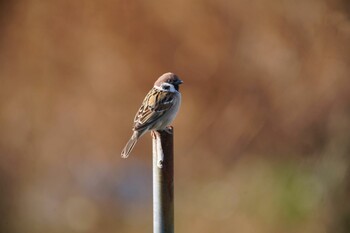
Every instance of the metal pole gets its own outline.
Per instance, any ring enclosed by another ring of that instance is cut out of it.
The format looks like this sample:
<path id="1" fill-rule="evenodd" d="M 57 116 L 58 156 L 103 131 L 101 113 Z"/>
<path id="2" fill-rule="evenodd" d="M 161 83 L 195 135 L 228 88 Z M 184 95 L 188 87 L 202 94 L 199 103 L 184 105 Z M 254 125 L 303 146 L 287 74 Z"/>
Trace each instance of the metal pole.
<path id="1" fill-rule="evenodd" d="M 153 233 L 174 233 L 174 201 L 173 188 L 174 184 L 173 169 L 173 130 L 172 128 L 167 131 L 154 131 L 153 136 Z"/>

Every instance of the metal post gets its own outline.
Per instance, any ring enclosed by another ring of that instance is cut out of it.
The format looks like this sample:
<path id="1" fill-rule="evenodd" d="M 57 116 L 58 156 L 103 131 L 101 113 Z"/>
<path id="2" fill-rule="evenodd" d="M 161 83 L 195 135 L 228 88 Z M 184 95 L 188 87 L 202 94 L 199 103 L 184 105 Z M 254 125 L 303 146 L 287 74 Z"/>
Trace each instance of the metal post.
<path id="1" fill-rule="evenodd" d="M 172 128 L 167 131 L 154 131 L 153 136 L 153 233 L 174 233 L 174 201 L 173 188 L 174 184 L 173 169 L 173 130 Z"/>

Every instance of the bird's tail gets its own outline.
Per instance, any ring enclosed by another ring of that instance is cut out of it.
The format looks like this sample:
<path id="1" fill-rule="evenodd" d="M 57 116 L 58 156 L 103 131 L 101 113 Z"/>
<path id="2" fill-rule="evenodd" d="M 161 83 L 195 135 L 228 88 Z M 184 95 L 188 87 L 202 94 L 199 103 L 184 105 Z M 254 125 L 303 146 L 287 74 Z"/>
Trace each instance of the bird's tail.
<path id="1" fill-rule="evenodd" d="M 134 147 L 139 137 L 140 137 L 138 132 L 136 130 L 131 137 L 121 153 L 121 157 L 123 158 L 127 158 Z"/>

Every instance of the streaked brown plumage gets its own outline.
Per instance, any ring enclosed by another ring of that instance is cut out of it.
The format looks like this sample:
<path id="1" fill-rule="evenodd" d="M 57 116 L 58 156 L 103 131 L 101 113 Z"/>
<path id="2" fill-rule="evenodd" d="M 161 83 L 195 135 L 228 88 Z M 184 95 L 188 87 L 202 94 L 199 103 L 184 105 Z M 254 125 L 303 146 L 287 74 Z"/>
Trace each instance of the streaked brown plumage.
<path id="1" fill-rule="evenodd" d="M 147 132 L 151 130 L 162 130 L 169 126 L 175 117 L 177 113 L 180 106 L 181 100 L 181 95 L 179 91 L 179 86 L 182 82 L 175 74 L 171 73 L 165 73 L 155 82 L 154 86 L 146 96 L 134 119 L 133 134 L 129 141 L 124 148 L 121 154 L 122 158 L 127 158 L 139 138 Z"/>

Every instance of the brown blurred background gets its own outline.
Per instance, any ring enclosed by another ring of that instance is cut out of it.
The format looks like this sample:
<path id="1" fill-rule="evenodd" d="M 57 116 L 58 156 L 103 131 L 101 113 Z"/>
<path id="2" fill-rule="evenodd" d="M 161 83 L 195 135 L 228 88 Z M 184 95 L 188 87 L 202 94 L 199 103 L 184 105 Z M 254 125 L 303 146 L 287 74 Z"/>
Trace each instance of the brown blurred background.
<path id="1" fill-rule="evenodd" d="M 111 233 L 152 232 L 151 136 L 146 135 L 138 144 L 128 160 L 121 160 L 119 153 L 131 134 L 132 120 L 143 98 L 158 76 L 172 70 L 186 82 L 182 87 L 183 103 L 175 123 L 175 219 L 177 232 L 234 232 L 247 233 L 296 232 L 319 233 L 327 232 L 348 233 L 350 228 L 350 5 L 348 0 L 322 0 L 212 1 L 180 0 L 173 3 L 165 1 L 129 1 L 125 0 L 77 1 L 62 0 L 44 1 L 33 0 L 23 1 L 0 1 L 0 232 L 9 233 Z"/>

